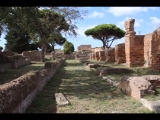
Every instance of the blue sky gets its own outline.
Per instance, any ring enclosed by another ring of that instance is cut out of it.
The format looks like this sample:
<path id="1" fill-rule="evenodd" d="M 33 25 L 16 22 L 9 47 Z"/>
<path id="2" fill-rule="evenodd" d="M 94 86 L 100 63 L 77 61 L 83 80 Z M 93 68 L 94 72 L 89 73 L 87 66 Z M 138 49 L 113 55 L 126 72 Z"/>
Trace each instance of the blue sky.
<path id="1" fill-rule="evenodd" d="M 77 25 L 78 29 L 77 30 L 78 36 L 76 37 L 67 37 L 67 40 L 73 43 L 76 51 L 77 49 L 77 47 L 81 45 L 89 45 L 89 44 L 93 47 L 100 47 L 102 46 L 102 42 L 100 40 L 96 40 L 91 37 L 87 37 L 84 33 L 85 30 L 95 27 L 96 25 L 105 24 L 114 24 L 120 28 L 124 30 L 125 30 L 124 25 L 124 21 L 130 18 L 134 18 L 135 19 L 135 23 L 134 28 L 136 33 L 140 35 L 142 35 L 147 34 L 152 32 L 159 27 L 160 27 L 160 7 L 84 7 L 82 8 L 88 10 L 88 13 L 83 20 L 81 20 L 77 21 Z M 113 48 L 116 44 L 123 43 L 125 42 L 125 38 L 123 38 L 121 39 L 115 40 L 112 45 Z M 5 47 L 6 40 L 4 38 L 4 34 L 3 34 L 0 39 L 0 46 Z M 60 48 L 63 49 L 63 46 L 58 46 L 57 44 L 56 48 Z"/>

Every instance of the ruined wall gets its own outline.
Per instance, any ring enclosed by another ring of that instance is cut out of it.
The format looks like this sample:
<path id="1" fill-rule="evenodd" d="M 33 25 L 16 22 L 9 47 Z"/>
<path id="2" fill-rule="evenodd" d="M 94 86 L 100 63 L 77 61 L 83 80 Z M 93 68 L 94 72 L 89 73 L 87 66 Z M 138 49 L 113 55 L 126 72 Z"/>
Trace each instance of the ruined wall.
<path id="1" fill-rule="evenodd" d="M 136 32 L 134 32 L 134 25 L 135 19 L 130 19 L 127 21 L 125 21 L 126 36 L 125 41 L 125 46 L 126 60 L 126 64 L 128 67 L 137 66 L 142 66 L 144 63 L 144 35 L 136 35 L 135 36 Z"/>
<path id="2" fill-rule="evenodd" d="M 160 71 L 160 28 L 158 28 L 158 29 L 154 31 L 152 35 L 151 46 L 151 51 L 149 51 L 149 57 L 151 54 L 151 61 L 150 59 L 151 63 L 151 67 L 156 70 Z"/>
<path id="3" fill-rule="evenodd" d="M 95 51 L 95 60 L 99 60 L 100 59 L 99 52 L 98 50 L 96 53 Z"/>
<path id="4" fill-rule="evenodd" d="M 47 82 L 52 77 L 63 62 L 65 60 L 60 60 L 59 62 L 55 63 L 51 63 L 47 62 L 45 65 L 45 69 L 44 69 L 37 71 L 32 72 L 22 76 L 8 83 L 1 85 L 0 86 L 0 113 L 24 113 L 27 108 L 31 103 L 36 96 L 43 88 Z"/>
<path id="5" fill-rule="evenodd" d="M 94 52 L 101 51 L 103 51 L 103 48 L 101 47 L 97 47 L 90 49 Z"/>
<path id="6" fill-rule="evenodd" d="M 1 52 L 0 55 L 0 63 L 10 63 L 12 60 L 12 56 L 17 54 L 13 53 L 15 52 L 7 51 L 9 52 Z"/>
<path id="7" fill-rule="evenodd" d="M 115 48 L 108 48 L 110 49 L 106 50 L 106 61 L 109 62 L 115 62 Z"/>
<path id="8" fill-rule="evenodd" d="M 126 62 L 126 60 L 125 56 L 126 58 L 125 53 L 125 43 L 122 43 L 115 46 L 115 60 L 117 64 L 124 63 Z"/>
<path id="9" fill-rule="evenodd" d="M 22 56 L 27 56 L 31 58 L 31 61 L 41 61 L 41 51 L 33 50 L 35 51 L 24 51 L 22 52 Z"/>
<path id="10" fill-rule="evenodd" d="M 82 45 L 78 46 L 78 50 L 77 48 L 78 51 L 85 50 L 90 50 L 91 49 L 91 45 Z"/>
<path id="11" fill-rule="evenodd" d="M 20 67 L 24 65 L 30 64 L 31 62 L 31 58 L 27 57 L 24 57 L 20 55 L 16 55 L 12 56 L 11 68 L 14 69 Z"/>
<path id="12" fill-rule="evenodd" d="M 96 56 L 95 54 L 97 53 L 93 52 L 92 59 L 95 60 L 96 59 L 95 55 Z"/>
<path id="13" fill-rule="evenodd" d="M 99 58 L 100 56 L 99 60 L 101 61 L 105 61 L 106 59 L 106 55 L 104 49 L 103 51 L 99 51 Z"/>
<path id="14" fill-rule="evenodd" d="M 152 36 L 153 36 L 151 32 L 150 34 L 146 34 L 144 37 L 144 67 L 151 67 L 151 58 L 152 54 L 151 56 L 152 41 Z"/>
<path id="15" fill-rule="evenodd" d="M 56 52 L 55 54 L 55 58 L 64 58 L 65 57 L 64 52 Z"/>

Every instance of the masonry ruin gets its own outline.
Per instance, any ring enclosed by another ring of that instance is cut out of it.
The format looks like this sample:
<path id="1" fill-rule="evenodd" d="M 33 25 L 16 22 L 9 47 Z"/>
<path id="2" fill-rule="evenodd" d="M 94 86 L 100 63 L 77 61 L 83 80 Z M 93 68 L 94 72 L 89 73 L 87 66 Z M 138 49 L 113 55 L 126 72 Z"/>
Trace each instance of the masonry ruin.
<path id="1" fill-rule="evenodd" d="M 22 56 L 28 56 L 31 60 L 32 61 L 41 61 L 41 51 L 33 50 L 35 51 L 24 51 L 22 52 Z"/>
<path id="2" fill-rule="evenodd" d="M 125 45 L 126 63 L 127 66 L 130 67 L 135 66 L 139 66 L 150 67 L 158 71 L 160 71 L 160 28 L 156 29 L 153 33 L 151 33 L 144 35 L 136 35 L 136 32 L 134 32 L 134 25 L 135 19 L 130 19 L 127 21 L 125 21 L 126 36 Z"/>
<path id="3" fill-rule="evenodd" d="M 27 108 L 31 103 L 39 92 L 42 90 L 45 85 L 55 73 L 64 61 L 66 59 L 60 59 L 60 60 L 54 63 L 52 62 L 46 62 L 43 69 L 35 71 L 32 71 L 32 73 L 28 74 L 27 73 L 24 75 L 16 79 L 2 85 L 0 85 L 0 94 L 1 98 L 0 103 L 0 113 L 24 113 Z"/>
<path id="4" fill-rule="evenodd" d="M 85 50 L 91 50 L 91 45 L 82 45 L 78 46 L 78 51 Z"/>
<path id="5" fill-rule="evenodd" d="M 116 64 L 125 63 L 126 62 L 125 51 L 125 43 L 122 43 L 115 46 L 115 60 Z"/>

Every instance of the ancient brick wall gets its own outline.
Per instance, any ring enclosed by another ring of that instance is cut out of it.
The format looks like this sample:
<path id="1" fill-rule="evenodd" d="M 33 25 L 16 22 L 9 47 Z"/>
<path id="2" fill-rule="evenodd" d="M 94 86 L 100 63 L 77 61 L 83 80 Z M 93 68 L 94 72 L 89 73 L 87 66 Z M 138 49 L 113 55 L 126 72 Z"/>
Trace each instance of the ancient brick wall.
<path id="1" fill-rule="evenodd" d="M 55 54 L 55 58 L 64 58 L 65 57 L 64 52 L 56 52 Z"/>
<path id="2" fill-rule="evenodd" d="M 1 52 L 0 55 L 0 63 L 9 63 L 13 60 L 10 58 L 14 55 L 16 55 L 16 53 L 9 51 L 7 52 Z"/>
<path id="3" fill-rule="evenodd" d="M 31 73 L 24 75 L 8 83 L 1 85 L 0 86 L 0 113 L 24 113 L 26 109 L 31 103 L 37 94 L 42 90 L 44 86 L 47 82 L 55 73 L 64 60 L 60 60 L 59 62 L 55 63 L 46 63 L 45 65 L 45 69 L 39 70 L 40 71 L 35 71 Z"/>
<path id="4" fill-rule="evenodd" d="M 97 47 L 90 49 L 94 52 L 101 51 L 105 50 L 101 47 Z"/>
<path id="5" fill-rule="evenodd" d="M 144 37 L 144 67 L 151 67 L 151 55 L 152 57 L 151 52 L 152 40 L 152 36 L 153 36 L 151 32 L 150 34 L 146 34 Z"/>
<path id="6" fill-rule="evenodd" d="M 93 54 L 92 59 L 95 60 L 96 59 L 95 54 L 97 53 L 93 52 Z"/>
<path id="7" fill-rule="evenodd" d="M 142 66 L 144 63 L 144 35 L 136 35 L 136 31 L 135 33 L 134 28 L 135 19 L 130 19 L 126 21 L 125 20 L 125 25 L 124 23 L 126 31 L 125 46 L 126 60 L 126 64 L 128 67 L 137 66 Z"/>
<path id="8" fill-rule="evenodd" d="M 125 43 L 122 43 L 115 46 L 115 60 L 117 64 L 124 63 L 126 62 L 125 49 Z"/>
<path id="9" fill-rule="evenodd" d="M 16 68 L 20 67 L 24 65 L 30 64 L 31 63 L 31 59 L 28 57 L 24 57 L 20 55 L 15 55 L 13 56 L 12 57 L 11 68 L 15 69 Z"/>
<path id="10" fill-rule="evenodd" d="M 91 45 L 82 45 L 78 46 L 78 50 L 77 48 L 78 51 L 85 50 L 91 50 Z"/>
<path id="11" fill-rule="evenodd" d="M 151 44 L 152 42 L 151 47 L 151 67 L 156 70 L 160 71 L 160 28 L 159 28 L 153 32 L 152 37 Z"/>
<path id="12" fill-rule="evenodd" d="M 99 51 L 99 58 L 100 56 L 99 60 L 101 61 L 105 61 L 106 59 L 106 55 L 104 49 L 103 51 Z"/>
<path id="13" fill-rule="evenodd" d="M 144 64 L 144 35 L 137 35 L 133 36 L 126 36 L 125 45 L 126 60 L 126 64 L 128 67 L 137 66 L 143 66 Z"/>
<path id="14" fill-rule="evenodd" d="M 98 50 L 96 53 L 95 51 L 95 60 L 99 60 L 100 59 L 99 52 Z"/>
<path id="15" fill-rule="evenodd" d="M 110 49 L 106 50 L 106 61 L 109 62 L 115 62 L 115 48 L 108 48 Z"/>
<path id="16" fill-rule="evenodd" d="M 33 50 L 35 51 L 24 51 L 22 52 L 22 56 L 27 56 L 31 58 L 31 61 L 41 61 L 41 51 Z"/>

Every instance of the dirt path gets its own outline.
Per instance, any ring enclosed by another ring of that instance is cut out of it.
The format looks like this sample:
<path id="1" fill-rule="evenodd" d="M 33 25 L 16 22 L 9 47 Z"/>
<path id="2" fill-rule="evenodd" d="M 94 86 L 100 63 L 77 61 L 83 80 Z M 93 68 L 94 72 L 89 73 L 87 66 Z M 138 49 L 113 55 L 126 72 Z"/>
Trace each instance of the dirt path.
<path id="1" fill-rule="evenodd" d="M 94 70 L 90 70 L 87 68 L 81 63 L 75 60 L 66 60 L 66 62 L 60 68 L 55 75 L 46 85 L 43 90 L 32 103 L 26 112 L 29 113 L 153 113 L 146 108 L 138 101 L 133 98 L 130 97 L 123 93 L 117 88 L 111 85 L 105 80 L 104 80 L 96 75 Z M 56 104 L 55 97 L 55 93 L 61 93 L 67 98 L 70 103 L 70 105 L 63 106 L 59 106 Z"/>

